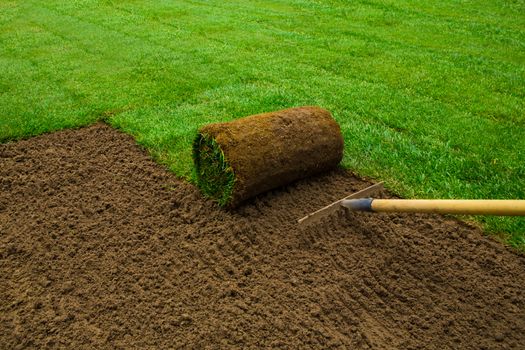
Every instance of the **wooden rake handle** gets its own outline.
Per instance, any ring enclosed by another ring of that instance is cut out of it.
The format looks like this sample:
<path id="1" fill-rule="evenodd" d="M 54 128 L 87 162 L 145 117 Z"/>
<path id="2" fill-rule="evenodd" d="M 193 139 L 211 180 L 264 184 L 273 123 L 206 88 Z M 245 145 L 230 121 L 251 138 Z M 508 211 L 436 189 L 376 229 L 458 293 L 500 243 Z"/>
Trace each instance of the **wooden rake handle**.
<path id="1" fill-rule="evenodd" d="M 342 200 L 341 205 L 351 210 L 360 211 L 385 212 L 435 213 L 446 214 L 484 215 L 521 216 L 525 216 L 525 200 L 416 200 L 394 199 L 381 199 L 363 198 L 359 199 Z"/>

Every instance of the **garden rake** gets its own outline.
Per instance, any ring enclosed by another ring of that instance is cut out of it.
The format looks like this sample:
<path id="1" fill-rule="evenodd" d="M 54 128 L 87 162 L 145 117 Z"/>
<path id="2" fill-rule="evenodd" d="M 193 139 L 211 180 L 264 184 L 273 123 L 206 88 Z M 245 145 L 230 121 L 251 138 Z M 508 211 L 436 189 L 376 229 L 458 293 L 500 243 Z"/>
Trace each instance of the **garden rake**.
<path id="1" fill-rule="evenodd" d="M 428 213 L 467 215 L 490 215 L 513 216 L 525 216 L 525 200 L 470 200 L 430 199 L 376 199 L 367 197 L 378 192 L 383 189 L 383 182 L 368 187 L 362 190 L 330 204 L 298 220 L 299 225 L 309 224 L 334 213 L 342 208 L 353 211 L 382 212 Z"/>

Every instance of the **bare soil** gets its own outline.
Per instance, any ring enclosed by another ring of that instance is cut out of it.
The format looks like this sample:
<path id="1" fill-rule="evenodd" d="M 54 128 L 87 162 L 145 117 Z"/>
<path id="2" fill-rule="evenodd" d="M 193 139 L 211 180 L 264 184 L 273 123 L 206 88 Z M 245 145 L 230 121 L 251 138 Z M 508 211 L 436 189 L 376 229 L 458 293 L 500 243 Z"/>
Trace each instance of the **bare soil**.
<path id="1" fill-rule="evenodd" d="M 411 349 L 490 349 L 525 348 L 525 256 L 486 237 L 476 228 L 451 218 L 434 215 L 358 214 L 339 214 L 303 231 L 296 226 L 296 219 L 370 183 L 341 170 L 296 183 L 261 196 L 234 211 L 225 211 L 201 196 L 195 187 L 177 178 L 155 162 L 127 136 L 101 123 L 84 129 L 64 131 L 0 146 L 0 348 L 141 348 L 242 349 L 275 348 L 306 349 L 386 348 Z"/>

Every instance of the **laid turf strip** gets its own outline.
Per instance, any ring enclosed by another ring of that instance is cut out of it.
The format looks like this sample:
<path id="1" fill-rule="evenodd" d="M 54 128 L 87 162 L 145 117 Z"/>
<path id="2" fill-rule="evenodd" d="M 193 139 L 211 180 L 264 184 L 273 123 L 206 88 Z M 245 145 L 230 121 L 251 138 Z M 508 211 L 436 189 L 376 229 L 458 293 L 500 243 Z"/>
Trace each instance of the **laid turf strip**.
<path id="1" fill-rule="evenodd" d="M 200 129 L 193 146 L 193 154 L 197 183 L 205 195 L 216 200 L 222 206 L 235 207 L 245 200 L 263 192 L 291 183 L 292 181 L 333 169 L 338 165 L 343 156 L 344 143 L 339 126 L 328 111 L 317 107 L 300 107 L 241 118 L 231 122 L 209 124 Z"/>
<path id="2" fill-rule="evenodd" d="M 238 0 L 118 1 L 0 0 L 0 142 L 37 135 L 58 129 L 86 125 L 102 119 L 131 134 L 160 161 L 181 177 L 190 177 L 192 170 L 192 144 L 198 127 L 212 122 L 224 122 L 249 115 L 303 105 L 318 105 L 331 111 L 341 126 L 345 141 L 344 167 L 385 182 L 386 186 L 407 198 L 525 199 L 525 69 L 525 2 L 521 0 L 428 0 L 424 1 L 404 0 Z M 478 219 L 491 232 L 504 234 L 510 243 L 525 249 L 525 218 L 482 217 Z"/>
<path id="3" fill-rule="evenodd" d="M 213 348 L 244 349 L 287 347 L 292 349 L 395 348 L 399 349 L 525 348 L 525 257 L 485 237 L 478 230 L 461 222 L 435 215 L 397 215 L 358 213 L 348 216 L 337 216 L 301 232 L 294 220 L 327 203 L 370 184 L 342 171 L 304 181 L 261 196 L 234 211 L 225 212 L 211 201 L 203 199 L 198 190 L 156 164 L 127 136 L 99 123 L 86 129 L 63 131 L 0 147 L 0 343 L 2 348 L 88 348 Z"/>

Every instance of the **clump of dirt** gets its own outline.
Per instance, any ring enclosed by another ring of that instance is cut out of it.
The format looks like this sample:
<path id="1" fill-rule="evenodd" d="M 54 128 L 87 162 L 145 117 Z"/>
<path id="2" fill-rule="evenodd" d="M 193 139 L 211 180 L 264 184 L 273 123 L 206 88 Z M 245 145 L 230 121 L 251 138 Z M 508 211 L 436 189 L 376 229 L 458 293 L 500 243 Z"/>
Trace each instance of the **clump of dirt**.
<path id="1" fill-rule="evenodd" d="M 450 218 L 434 215 L 360 214 L 339 214 L 303 231 L 296 226 L 296 218 L 370 184 L 342 170 L 303 181 L 258 197 L 235 211 L 226 212 L 201 196 L 197 189 L 170 174 L 136 146 L 132 138 L 100 123 L 87 128 L 60 132 L 0 146 L 0 344 L 5 348 L 44 347 L 169 348 L 289 348 L 300 349 L 391 348 L 407 349 L 480 348 L 525 348 L 525 257 L 483 236 L 478 229 Z"/>

